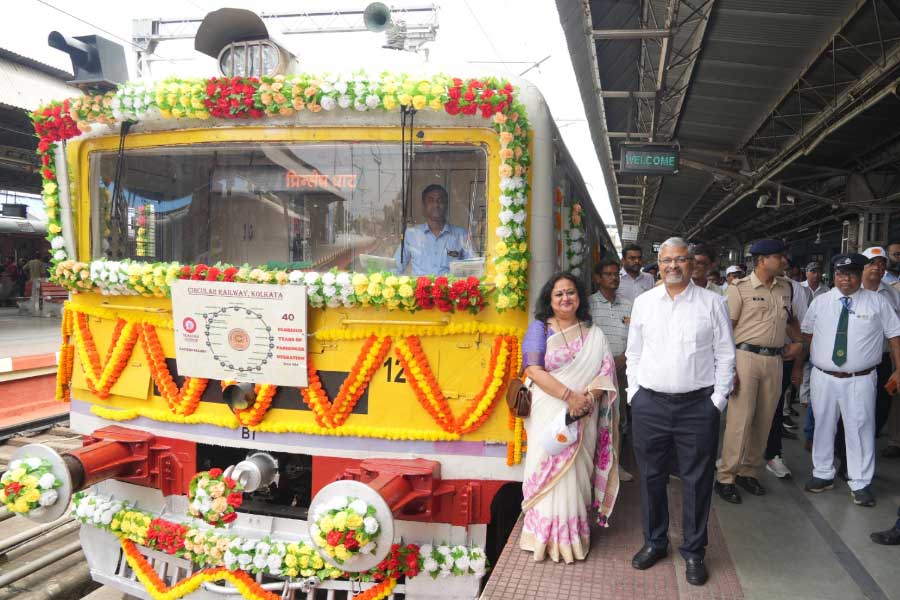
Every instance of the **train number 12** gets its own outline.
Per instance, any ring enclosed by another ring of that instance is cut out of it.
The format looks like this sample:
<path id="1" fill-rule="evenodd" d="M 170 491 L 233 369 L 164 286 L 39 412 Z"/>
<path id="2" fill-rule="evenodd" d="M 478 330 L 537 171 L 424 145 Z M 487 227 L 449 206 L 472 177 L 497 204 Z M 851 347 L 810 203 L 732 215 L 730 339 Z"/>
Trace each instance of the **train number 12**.
<path id="1" fill-rule="evenodd" d="M 387 382 L 389 383 L 393 382 L 398 383 L 406 383 L 406 380 L 404 376 L 404 370 L 401 366 L 392 378 L 393 368 L 392 370 L 393 365 L 400 366 L 400 362 L 399 359 L 388 357 L 382 365 L 387 368 Z"/>

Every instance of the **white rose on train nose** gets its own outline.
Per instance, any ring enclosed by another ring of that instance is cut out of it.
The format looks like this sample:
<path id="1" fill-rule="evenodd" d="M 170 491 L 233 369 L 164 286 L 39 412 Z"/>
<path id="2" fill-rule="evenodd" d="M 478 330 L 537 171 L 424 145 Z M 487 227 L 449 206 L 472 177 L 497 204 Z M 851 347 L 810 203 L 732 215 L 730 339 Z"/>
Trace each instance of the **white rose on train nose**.
<path id="1" fill-rule="evenodd" d="M 54 490 L 49 490 L 42 493 L 39 499 L 39 505 L 43 507 L 51 506 L 57 501 L 58 497 L 58 493 Z M 104 524 L 108 524 L 108 522 L 104 522 Z M 112 517 L 110 514 L 110 521 Z"/>
<path id="2" fill-rule="evenodd" d="M 510 228 L 504 225 L 500 225 L 496 230 L 496 234 L 499 238 L 504 239 L 510 236 L 512 232 Z"/>
<path id="3" fill-rule="evenodd" d="M 225 567 L 229 569 L 229 570 L 233 569 L 237 559 L 236 555 L 229 550 L 224 553 L 223 560 Z"/>
<path id="4" fill-rule="evenodd" d="M 378 531 L 379 527 L 378 521 L 373 517 L 366 517 L 363 521 L 364 532 L 369 535 L 373 535 Z"/>
<path id="5" fill-rule="evenodd" d="M 433 551 L 433 546 L 430 544 L 424 544 L 419 547 L 419 554 L 424 558 L 430 557 Z"/>
<path id="6" fill-rule="evenodd" d="M 254 567 L 258 569 L 262 569 L 266 568 L 268 556 L 264 554 L 256 554 L 253 559 L 253 563 Z"/>
<path id="7" fill-rule="evenodd" d="M 238 563 L 241 567 L 245 567 L 249 565 L 253 560 L 250 555 L 246 553 L 241 553 L 237 558 Z"/>
<path id="8" fill-rule="evenodd" d="M 499 217 L 500 221 L 504 224 L 508 223 L 514 219 L 514 213 L 510 210 L 504 210 L 500 212 Z"/>
<path id="9" fill-rule="evenodd" d="M 41 459 L 34 457 L 29 457 L 24 461 L 27 466 L 33 469 L 38 469 L 41 465 Z"/>
<path id="10" fill-rule="evenodd" d="M 381 101 L 380 96 L 373 94 L 367 96 L 365 101 L 368 108 L 373 109 L 378 107 Z"/>
<path id="11" fill-rule="evenodd" d="M 520 212 L 515 212 L 513 215 L 513 220 L 518 224 L 522 224 L 525 220 L 527 216 L 525 212 L 526 211 L 518 211 Z"/>
<path id="12" fill-rule="evenodd" d="M 320 278 L 319 273 L 315 272 L 307 272 L 303 275 L 304 283 L 308 286 L 312 286 L 317 284 Z"/>
<path id="13" fill-rule="evenodd" d="M 283 557 L 278 555 L 273 554 L 268 556 L 266 563 L 270 574 L 277 575 L 281 573 L 281 566 Z"/>
<path id="14" fill-rule="evenodd" d="M 67 256 L 66 252 L 63 250 L 57 250 L 54 254 L 54 259 L 57 260 L 65 260 Z"/>
<path id="15" fill-rule="evenodd" d="M 429 557 L 425 558 L 423 565 L 423 568 L 425 571 L 430 573 L 438 570 L 439 567 L 437 561 L 429 556 Z"/>
<path id="16" fill-rule="evenodd" d="M 582 233 L 580 229 L 573 229 L 569 231 L 570 236 L 573 241 L 577 241 L 581 239 L 582 237 Z"/>
<path id="17" fill-rule="evenodd" d="M 304 277 L 304 273 L 302 271 L 296 270 L 290 272 L 288 276 L 289 282 L 293 284 L 298 284 L 302 281 Z"/>
<path id="18" fill-rule="evenodd" d="M 367 511 L 368 507 L 364 501 L 360 499 L 356 499 L 350 504 L 349 508 L 357 513 L 361 515 L 365 515 Z"/>
<path id="19" fill-rule="evenodd" d="M 52 473 L 46 473 L 40 477 L 38 484 L 40 488 L 45 490 L 53 488 L 56 478 Z"/>
<path id="20" fill-rule="evenodd" d="M 463 555 L 456 559 L 455 562 L 456 567 L 464 571 L 468 570 L 470 563 L 469 559 L 467 555 Z"/>
<path id="21" fill-rule="evenodd" d="M 347 506 L 349 499 L 345 496 L 336 496 L 331 500 L 329 508 L 335 510 L 339 510 Z"/>
<path id="22" fill-rule="evenodd" d="M 350 96 L 346 95 L 341 95 L 338 99 L 338 106 L 345 109 L 350 107 L 352 101 Z"/>
<path id="23" fill-rule="evenodd" d="M 331 286 L 335 284 L 337 278 L 335 274 L 331 272 L 326 272 L 321 275 L 321 280 L 323 284 L 327 286 Z"/>
<path id="24" fill-rule="evenodd" d="M 65 244 L 65 239 L 61 236 L 55 236 L 51 241 L 51 247 L 55 250 L 63 248 Z"/>
<path id="25" fill-rule="evenodd" d="M 337 105 L 333 97 L 329 96 L 323 96 L 321 102 L 322 108 L 326 111 L 330 111 L 334 110 Z"/>

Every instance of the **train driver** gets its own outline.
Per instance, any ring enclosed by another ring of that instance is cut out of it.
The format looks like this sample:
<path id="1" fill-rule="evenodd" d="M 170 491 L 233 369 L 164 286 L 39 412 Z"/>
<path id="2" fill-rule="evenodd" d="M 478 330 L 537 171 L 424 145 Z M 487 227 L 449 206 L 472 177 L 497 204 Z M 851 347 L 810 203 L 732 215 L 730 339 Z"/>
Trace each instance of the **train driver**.
<path id="1" fill-rule="evenodd" d="M 446 275 L 450 273 L 449 265 L 451 261 L 470 259 L 475 257 L 469 242 L 468 233 L 463 228 L 449 224 L 447 218 L 449 205 L 447 190 L 439 184 L 431 184 L 423 190 L 421 199 L 426 222 L 406 228 L 402 260 L 400 246 L 396 251 L 394 257 L 397 263 L 397 273 L 403 273 L 410 264 L 412 276 L 429 275 Z"/>

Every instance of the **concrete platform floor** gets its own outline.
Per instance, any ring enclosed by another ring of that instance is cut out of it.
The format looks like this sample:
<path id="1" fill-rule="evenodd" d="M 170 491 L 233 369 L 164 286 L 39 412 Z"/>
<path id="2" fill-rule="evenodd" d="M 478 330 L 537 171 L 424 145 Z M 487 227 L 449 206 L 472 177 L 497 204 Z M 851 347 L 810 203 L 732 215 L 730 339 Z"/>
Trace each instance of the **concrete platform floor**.
<path id="1" fill-rule="evenodd" d="M 769 493 L 761 498 L 743 493 L 743 505 L 730 505 L 714 495 L 707 552 L 710 581 L 704 587 L 692 587 L 684 581 L 684 564 L 676 549 L 680 542 L 680 481 L 670 480 L 670 556 L 645 572 L 635 571 L 630 565 L 631 556 L 642 546 L 638 482 L 623 484 L 609 529 L 592 531 L 592 550 L 586 562 L 569 566 L 550 562 L 534 563 L 530 554 L 517 549 L 521 518 L 500 560 L 501 565 L 488 582 L 482 598 L 493 600 L 511 598 L 614 598 L 618 600 L 653 598 L 691 599 L 810 600 L 900 599 L 900 547 L 883 547 L 870 542 L 869 533 L 893 526 L 900 498 L 900 459 L 876 459 L 875 491 L 878 503 L 873 509 L 853 505 L 847 485 L 838 479 L 834 490 L 815 495 L 803 491 L 802 486 L 811 475 L 811 456 L 803 449 L 801 417 L 799 441 L 784 440 L 784 459 L 795 475 L 791 480 L 780 480 L 764 470 L 760 478 Z M 635 473 L 631 451 L 626 449 L 622 463 Z M 885 442 L 883 436 L 878 445 L 879 453 Z"/>
<path id="2" fill-rule="evenodd" d="M 23 356 L 41 354 L 58 351 L 60 343 L 60 318 L 32 317 L 18 314 L 18 308 L 0 308 L 0 357 Z"/>

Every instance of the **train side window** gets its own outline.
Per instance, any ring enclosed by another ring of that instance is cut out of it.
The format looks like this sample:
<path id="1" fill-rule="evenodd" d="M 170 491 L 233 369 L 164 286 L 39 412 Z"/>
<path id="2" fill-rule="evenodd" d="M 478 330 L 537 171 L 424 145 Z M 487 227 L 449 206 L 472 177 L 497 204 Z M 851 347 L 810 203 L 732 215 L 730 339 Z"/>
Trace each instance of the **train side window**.
<path id="1" fill-rule="evenodd" d="M 407 205 L 406 227 L 402 224 L 401 181 L 401 145 L 396 142 L 206 144 L 127 150 L 118 193 L 115 188 L 116 152 L 98 152 L 91 154 L 93 256 L 99 258 L 263 266 L 275 269 L 305 269 L 323 271 L 333 268 L 361 271 L 386 270 L 411 274 L 482 274 L 486 236 L 486 150 L 478 145 L 435 144 L 417 148 L 411 176 L 412 201 Z M 435 221 L 422 198 L 435 196 L 434 190 L 440 190 L 449 236 L 434 235 L 425 244 L 412 238 Z M 422 252 L 433 253 L 424 262 Z M 408 234 L 401 244 L 402 231 Z"/>

